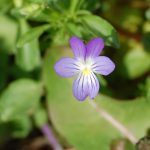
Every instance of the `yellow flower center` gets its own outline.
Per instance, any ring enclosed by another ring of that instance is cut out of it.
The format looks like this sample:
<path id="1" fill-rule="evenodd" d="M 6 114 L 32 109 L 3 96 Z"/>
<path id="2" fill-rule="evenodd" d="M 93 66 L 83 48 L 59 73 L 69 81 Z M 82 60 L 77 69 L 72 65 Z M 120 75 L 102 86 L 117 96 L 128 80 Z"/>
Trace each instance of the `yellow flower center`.
<path id="1" fill-rule="evenodd" d="M 83 72 L 84 75 L 89 75 L 91 73 L 91 69 L 87 68 L 84 68 L 82 72 Z"/>

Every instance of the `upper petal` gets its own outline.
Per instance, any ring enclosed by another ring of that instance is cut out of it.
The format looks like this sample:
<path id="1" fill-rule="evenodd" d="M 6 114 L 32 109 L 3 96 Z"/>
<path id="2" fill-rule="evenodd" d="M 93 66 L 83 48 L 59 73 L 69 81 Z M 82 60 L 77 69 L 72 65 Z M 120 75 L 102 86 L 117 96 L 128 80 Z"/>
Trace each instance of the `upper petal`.
<path id="1" fill-rule="evenodd" d="M 86 57 L 86 58 L 89 57 L 95 57 L 99 56 L 101 52 L 104 47 L 104 42 L 102 38 L 95 38 L 90 41 L 89 42 L 86 47 L 87 48 Z"/>
<path id="2" fill-rule="evenodd" d="M 63 77 L 71 77 L 75 75 L 79 72 L 78 65 L 76 64 L 76 60 L 75 60 L 71 58 L 63 58 L 61 59 L 55 64 L 54 68 L 57 74 Z"/>
<path id="3" fill-rule="evenodd" d="M 86 84 L 87 81 L 85 77 L 82 73 L 80 73 L 77 79 L 74 81 L 73 86 L 73 93 L 76 98 L 80 101 L 86 100 L 85 99 L 88 95 L 87 96 L 88 92 L 87 83 Z"/>
<path id="4" fill-rule="evenodd" d="M 86 48 L 83 42 L 83 40 L 82 42 L 79 38 L 75 37 L 72 37 L 70 40 L 70 45 L 73 51 L 74 55 L 76 58 L 80 58 L 84 59 L 85 58 Z"/>
<path id="5" fill-rule="evenodd" d="M 107 75 L 111 73 L 115 69 L 115 65 L 108 57 L 104 56 L 101 56 L 97 57 L 93 59 L 92 70 L 96 73 L 104 75 Z"/>

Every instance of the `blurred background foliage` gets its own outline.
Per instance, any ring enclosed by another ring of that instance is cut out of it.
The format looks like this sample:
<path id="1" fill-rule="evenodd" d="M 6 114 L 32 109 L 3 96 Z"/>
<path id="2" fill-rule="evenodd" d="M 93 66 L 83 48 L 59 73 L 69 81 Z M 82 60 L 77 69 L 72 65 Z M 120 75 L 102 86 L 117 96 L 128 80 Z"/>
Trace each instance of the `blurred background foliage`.
<path id="1" fill-rule="evenodd" d="M 16 140 L 24 146 L 23 142 L 32 138 L 31 142 L 41 134 L 37 128 L 41 128 L 47 121 L 52 126 L 57 138 L 64 148 L 69 150 L 70 147 L 76 150 L 134 150 L 135 148 L 132 144 L 111 125 L 98 115 L 95 109 L 86 101 L 82 103 L 76 101 L 72 94 L 71 88 L 72 80 L 59 78 L 54 71 L 53 66 L 60 57 L 71 55 L 71 51 L 68 45 L 68 41 L 71 36 L 77 36 L 81 38 L 86 42 L 94 37 L 102 37 L 105 41 L 105 49 L 102 54 L 109 56 L 116 63 L 116 70 L 108 77 L 98 76 L 101 86 L 100 93 L 95 101 L 97 105 L 102 107 L 114 117 L 128 128 L 139 139 L 147 135 L 150 127 L 150 104 L 149 106 L 150 98 L 150 0 L 141 0 L 85 0 L 0 0 L 0 101 L 0 149 L 9 150 L 9 147 L 6 148 L 7 143 L 11 143 L 11 149 L 19 150 L 23 147 L 15 147 Z M 121 149 L 117 148 L 121 145 Z M 26 149 L 33 149 L 28 147 Z"/>

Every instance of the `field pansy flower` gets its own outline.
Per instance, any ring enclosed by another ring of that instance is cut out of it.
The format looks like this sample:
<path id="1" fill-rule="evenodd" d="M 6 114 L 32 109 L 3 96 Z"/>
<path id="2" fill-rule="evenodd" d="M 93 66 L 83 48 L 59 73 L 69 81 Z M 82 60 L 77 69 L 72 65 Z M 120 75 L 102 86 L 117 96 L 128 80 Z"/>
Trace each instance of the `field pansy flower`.
<path id="1" fill-rule="evenodd" d="M 86 46 L 80 39 L 76 37 L 72 37 L 70 40 L 70 45 L 74 54 L 74 58 L 63 58 L 58 61 L 55 65 L 54 68 L 57 74 L 61 76 L 66 78 L 74 76 L 78 77 L 74 80 L 73 87 L 73 93 L 76 98 L 80 101 L 81 101 L 85 100 L 89 95 L 90 99 L 94 99 L 98 93 L 100 87 L 99 82 L 95 74 L 108 75 L 114 70 L 115 66 L 115 65 L 108 57 L 104 56 L 99 56 L 104 47 L 104 42 L 102 38 L 95 38 L 88 42 Z"/>

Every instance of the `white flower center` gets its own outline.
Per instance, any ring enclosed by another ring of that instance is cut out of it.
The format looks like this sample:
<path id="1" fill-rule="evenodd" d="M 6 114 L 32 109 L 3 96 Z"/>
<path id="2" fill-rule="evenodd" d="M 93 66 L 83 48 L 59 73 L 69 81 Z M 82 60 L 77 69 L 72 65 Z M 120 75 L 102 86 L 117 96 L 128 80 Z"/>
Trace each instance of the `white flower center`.
<path id="1" fill-rule="evenodd" d="M 89 75 L 93 72 L 92 69 L 92 61 L 93 60 L 89 59 L 85 61 L 80 61 L 79 64 L 80 71 L 84 74 L 82 75 Z"/>
<path id="2" fill-rule="evenodd" d="M 92 69 L 88 68 L 85 67 L 82 71 L 83 75 L 90 75 L 92 71 L 90 70 Z"/>

